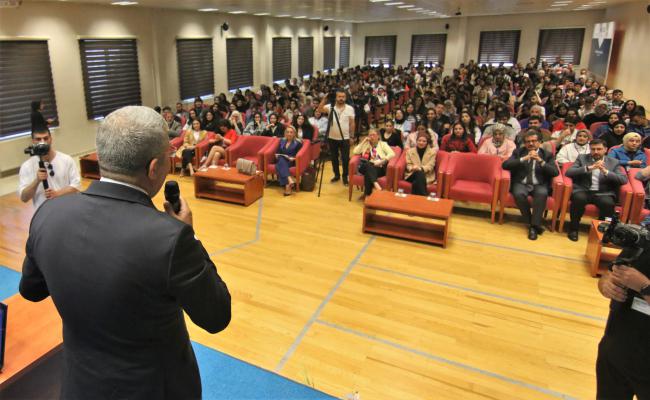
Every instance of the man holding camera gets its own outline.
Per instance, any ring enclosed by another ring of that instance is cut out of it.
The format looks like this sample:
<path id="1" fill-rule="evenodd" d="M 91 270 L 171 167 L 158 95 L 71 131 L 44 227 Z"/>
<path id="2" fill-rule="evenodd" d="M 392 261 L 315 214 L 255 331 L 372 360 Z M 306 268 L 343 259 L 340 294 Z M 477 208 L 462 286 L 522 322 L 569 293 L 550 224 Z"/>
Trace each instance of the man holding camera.
<path id="1" fill-rule="evenodd" d="M 344 90 L 338 89 L 336 93 L 334 106 L 327 104 L 328 96 L 324 96 L 318 108 L 321 113 L 328 113 L 332 110 L 333 114 L 330 123 L 328 144 L 330 148 L 332 156 L 332 164 L 334 176 L 330 182 L 338 182 L 341 178 L 339 167 L 339 150 L 341 153 L 341 157 L 343 173 L 343 184 L 348 185 L 348 173 L 350 146 L 354 143 L 355 121 L 355 113 L 354 108 L 346 103 L 347 96 Z"/>
<path id="2" fill-rule="evenodd" d="M 36 210 L 47 200 L 64 195 L 77 192 L 81 188 L 79 171 L 73 159 L 68 155 L 54 150 L 52 143 L 52 136 L 48 130 L 32 132 L 32 145 L 26 151 L 31 157 L 21 165 L 19 175 L 19 188 L 18 193 L 22 202 L 32 201 Z"/>

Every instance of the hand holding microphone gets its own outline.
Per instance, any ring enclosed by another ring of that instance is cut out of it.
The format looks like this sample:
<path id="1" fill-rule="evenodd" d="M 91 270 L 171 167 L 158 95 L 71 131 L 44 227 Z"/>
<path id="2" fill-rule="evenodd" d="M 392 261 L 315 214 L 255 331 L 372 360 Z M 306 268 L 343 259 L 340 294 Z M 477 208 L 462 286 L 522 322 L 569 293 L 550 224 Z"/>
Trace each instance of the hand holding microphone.
<path id="1" fill-rule="evenodd" d="M 165 185 L 165 190 L 164 192 L 166 200 L 164 204 L 165 211 L 171 216 L 191 226 L 193 225 L 192 213 L 186 201 L 180 196 L 180 192 L 178 184 L 176 181 L 168 181 Z"/>

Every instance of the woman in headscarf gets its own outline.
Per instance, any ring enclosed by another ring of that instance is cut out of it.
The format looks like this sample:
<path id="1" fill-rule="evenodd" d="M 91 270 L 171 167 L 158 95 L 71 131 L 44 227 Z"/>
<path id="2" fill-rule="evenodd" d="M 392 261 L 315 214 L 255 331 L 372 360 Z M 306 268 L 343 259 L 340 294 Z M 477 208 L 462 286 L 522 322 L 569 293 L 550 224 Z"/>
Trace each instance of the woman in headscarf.
<path id="1" fill-rule="evenodd" d="M 623 145 L 612 149 L 608 154 L 609 157 L 618 159 L 620 164 L 627 170 L 631 168 L 645 168 L 647 164 L 647 159 L 644 151 L 641 145 L 642 138 L 638 133 L 630 132 L 623 137 Z"/>
<path id="2" fill-rule="evenodd" d="M 591 136 L 590 131 L 584 129 L 578 131 L 573 142 L 562 147 L 557 154 L 556 159 L 559 165 L 569 162 L 575 162 L 579 155 L 584 154 L 590 154 L 589 142 L 591 141 Z"/>

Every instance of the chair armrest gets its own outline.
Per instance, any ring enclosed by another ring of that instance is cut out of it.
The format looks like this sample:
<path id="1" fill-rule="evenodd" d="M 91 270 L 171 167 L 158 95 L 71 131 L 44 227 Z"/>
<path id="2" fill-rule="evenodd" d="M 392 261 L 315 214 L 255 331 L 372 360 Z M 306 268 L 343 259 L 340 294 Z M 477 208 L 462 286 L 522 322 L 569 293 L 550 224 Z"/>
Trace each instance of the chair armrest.
<path id="1" fill-rule="evenodd" d="M 306 170 L 309 165 L 311 161 L 310 152 L 310 142 L 308 139 L 304 139 L 301 149 L 298 152 L 296 156 L 296 175 L 299 176 Z"/>
<path id="2" fill-rule="evenodd" d="M 360 161 L 359 161 L 361 157 L 360 155 L 353 155 L 350 159 L 349 164 L 348 173 L 350 180 L 351 180 L 353 176 L 357 173 L 358 167 Z"/>
<path id="3" fill-rule="evenodd" d="M 511 180 L 511 176 L 510 171 L 501 169 L 501 186 L 500 184 L 501 192 L 501 196 L 500 198 L 503 203 L 506 199 L 510 188 Z"/>
<path id="4" fill-rule="evenodd" d="M 177 149 L 181 147 L 183 144 L 184 139 L 181 135 L 180 137 L 177 137 L 171 140 L 170 141 L 170 145 L 173 149 Z"/>
<path id="5" fill-rule="evenodd" d="M 394 148 L 395 156 L 391 159 L 389 161 L 387 165 L 386 177 L 387 181 L 387 188 L 393 191 L 396 186 L 396 178 L 395 167 L 402 155 L 401 150 L 398 146 L 397 148 Z"/>
<path id="6" fill-rule="evenodd" d="M 272 138 L 267 145 L 264 146 L 258 153 L 258 157 L 260 157 L 260 168 L 266 172 L 268 164 L 269 164 L 275 161 L 275 154 L 277 150 L 278 144 L 278 138 Z"/>

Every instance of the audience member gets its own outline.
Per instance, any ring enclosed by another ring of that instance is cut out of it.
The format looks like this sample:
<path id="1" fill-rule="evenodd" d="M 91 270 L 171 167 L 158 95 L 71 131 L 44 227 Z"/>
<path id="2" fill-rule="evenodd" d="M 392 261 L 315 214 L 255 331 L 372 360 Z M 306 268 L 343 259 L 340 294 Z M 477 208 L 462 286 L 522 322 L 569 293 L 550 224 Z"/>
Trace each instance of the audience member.
<path id="1" fill-rule="evenodd" d="M 302 144 L 296 137 L 296 128 L 290 125 L 284 130 L 284 138 L 281 139 L 276 152 L 276 171 L 280 185 L 284 187 L 284 195 L 287 196 L 291 195 L 293 189 L 295 189 L 295 180 L 290 174 L 290 167 L 294 165 L 297 154 L 302 146 Z"/>
<path id="2" fill-rule="evenodd" d="M 357 155 L 361 155 L 358 172 L 364 176 L 364 197 L 370 195 L 375 190 L 383 190 L 377 181 L 379 177 L 386 175 L 387 164 L 395 155 L 394 151 L 386 142 L 380 141 L 378 132 L 374 129 L 370 129 L 367 137 L 362 140 L 353 150 L 353 154 Z"/>
<path id="3" fill-rule="evenodd" d="M 590 144 L 590 154 L 581 154 L 570 168 L 566 171 L 566 176 L 573 179 L 573 188 L 571 196 L 570 214 L 571 220 L 567 238 L 573 241 L 578 241 L 578 231 L 580 220 L 584 213 L 587 204 L 595 204 L 599 210 L 599 219 L 603 220 L 613 216 L 616 200 L 620 186 L 627 183 L 627 176 L 616 159 L 606 156 L 607 149 L 603 141 L 595 138 Z"/>
<path id="4" fill-rule="evenodd" d="M 335 182 L 340 181 L 341 177 L 339 167 L 339 153 L 340 151 L 343 174 L 343 184 L 348 185 L 348 170 L 350 147 L 354 141 L 355 125 L 355 113 L 354 108 L 346 103 L 347 97 L 345 91 L 337 88 L 334 107 L 333 110 L 330 104 L 326 104 L 328 96 L 324 96 L 318 108 L 321 113 L 333 113 L 332 121 L 330 125 L 328 143 L 331 154 L 334 177 L 330 181 Z"/>
<path id="5" fill-rule="evenodd" d="M 600 122 L 608 122 L 608 104 L 606 100 L 601 100 L 596 103 L 596 106 L 593 113 L 591 113 L 583 117 L 583 121 L 589 130 L 593 123 Z"/>
<path id="6" fill-rule="evenodd" d="M 196 146 L 207 138 L 207 131 L 201 129 L 201 125 L 200 120 L 196 119 L 192 121 L 192 129 L 185 132 L 183 143 L 180 148 L 177 149 L 176 156 L 182 160 L 180 176 L 184 176 L 185 170 L 189 171 L 190 176 L 193 176 L 194 172 L 193 165 L 192 163 L 196 153 Z"/>
<path id="7" fill-rule="evenodd" d="M 631 168 L 644 168 L 647 164 L 647 157 L 641 145 L 641 135 L 634 132 L 628 132 L 623 138 L 623 142 L 622 146 L 611 148 L 608 156 L 617 160 L 618 160 L 620 165 L 627 170 Z"/>
<path id="8" fill-rule="evenodd" d="M 635 110 L 630 117 L 630 122 L 628 125 L 628 132 L 635 132 L 640 134 L 643 139 L 647 138 L 650 134 L 650 124 L 646 116 L 645 108 L 638 106 Z"/>
<path id="9" fill-rule="evenodd" d="M 465 128 L 462 123 L 457 122 L 452 125 L 451 132 L 443 137 L 440 149 L 449 152 L 469 152 L 476 153 L 477 151 L 473 141 L 467 133 Z"/>
<path id="10" fill-rule="evenodd" d="M 316 107 L 313 112 L 313 116 L 309 118 L 309 123 L 318 129 L 318 139 L 322 141 L 327 133 L 328 123 L 328 118 L 321 113 Z"/>
<path id="11" fill-rule="evenodd" d="M 181 136 L 182 128 L 180 122 L 175 119 L 170 107 L 167 106 L 163 108 L 163 118 L 164 118 L 168 128 L 168 136 L 170 140 L 177 137 Z"/>
<path id="12" fill-rule="evenodd" d="M 226 149 L 237 141 L 238 135 L 229 120 L 221 120 L 217 125 L 217 132 L 213 138 L 208 139 L 211 147 L 207 156 L 200 167 L 203 169 L 207 168 L 208 166 L 213 167 L 217 166 L 220 159 L 226 157 Z"/>
<path id="13" fill-rule="evenodd" d="M 201 129 L 202 129 L 208 132 L 217 132 L 217 122 L 218 122 L 212 110 L 208 109 L 204 112 L 203 117 L 201 123 Z"/>
<path id="14" fill-rule="evenodd" d="M 591 135 L 589 131 L 584 129 L 578 131 L 573 142 L 563 146 L 556 155 L 556 161 L 561 165 L 568 162 L 574 163 L 579 155 L 590 153 L 589 143 L 591 139 Z"/>
<path id="15" fill-rule="evenodd" d="M 486 154 L 499 156 L 503 160 L 508 159 L 516 148 L 515 142 L 505 136 L 505 130 L 506 128 L 503 124 L 497 123 L 492 130 L 492 136 L 484 139 L 481 144 L 478 151 L 479 154 Z"/>
<path id="16" fill-rule="evenodd" d="M 268 125 L 266 125 L 266 129 L 263 131 L 262 136 L 279 137 L 284 137 L 284 132 L 285 128 L 283 124 L 278 121 L 278 117 L 276 113 L 271 113 L 268 117 Z"/>
<path id="17" fill-rule="evenodd" d="M 313 142 L 314 138 L 314 127 L 307 121 L 305 115 L 298 113 L 294 115 L 293 127 L 295 127 L 298 139 L 307 139 Z"/>
<path id="18" fill-rule="evenodd" d="M 261 112 L 255 112 L 251 121 L 248 123 L 243 132 L 243 135 L 254 136 L 262 136 L 264 131 L 266 128 L 266 123 L 263 121 Z"/>
<path id="19" fill-rule="evenodd" d="M 432 139 L 425 130 L 423 131 L 418 131 L 417 135 L 416 146 L 410 148 L 406 150 L 406 170 L 404 178 L 412 184 L 411 194 L 427 196 L 427 185 L 434 183 L 436 180 L 435 166 L 437 150 L 432 147 Z"/>

